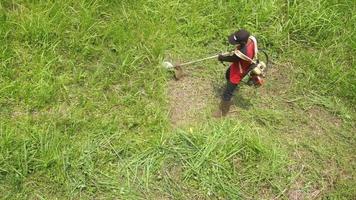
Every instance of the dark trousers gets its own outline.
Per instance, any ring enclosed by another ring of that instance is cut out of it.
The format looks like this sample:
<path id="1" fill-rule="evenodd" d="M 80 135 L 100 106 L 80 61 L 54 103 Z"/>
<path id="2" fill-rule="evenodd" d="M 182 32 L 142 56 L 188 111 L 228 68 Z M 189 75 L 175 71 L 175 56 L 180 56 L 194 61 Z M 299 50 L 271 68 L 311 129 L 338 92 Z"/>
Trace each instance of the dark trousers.
<path id="1" fill-rule="evenodd" d="M 239 89 L 238 84 L 235 84 L 231 83 L 230 78 L 230 68 L 228 68 L 225 75 L 226 77 L 227 82 L 226 87 L 223 93 L 222 98 L 223 101 L 230 101 L 232 99 L 234 91 Z"/>

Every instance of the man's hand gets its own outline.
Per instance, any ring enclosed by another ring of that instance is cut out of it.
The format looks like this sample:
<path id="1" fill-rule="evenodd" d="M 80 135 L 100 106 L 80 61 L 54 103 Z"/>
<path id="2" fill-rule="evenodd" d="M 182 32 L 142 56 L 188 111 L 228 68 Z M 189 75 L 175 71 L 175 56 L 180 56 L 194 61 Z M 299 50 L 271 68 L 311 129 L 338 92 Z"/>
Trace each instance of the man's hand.
<path id="1" fill-rule="evenodd" d="M 219 54 L 218 57 L 218 61 L 223 62 L 224 60 L 224 56 L 221 54 Z"/>

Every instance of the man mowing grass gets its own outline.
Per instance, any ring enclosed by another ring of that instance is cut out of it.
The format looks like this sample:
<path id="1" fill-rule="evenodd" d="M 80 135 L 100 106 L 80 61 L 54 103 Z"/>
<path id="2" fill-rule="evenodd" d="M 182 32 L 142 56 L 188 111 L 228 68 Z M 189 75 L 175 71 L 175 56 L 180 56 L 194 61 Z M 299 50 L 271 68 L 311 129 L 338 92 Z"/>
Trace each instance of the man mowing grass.
<path id="1" fill-rule="evenodd" d="M 222 62 L 230 62 L 232 63 L 226 72 L 226 78 L 227 82 L 226 87 L 223 93 L 219 108 L 216 112 L 213 113 L 213 116 L 217 118 L 224 116 L 226 116 L 230 108 L 231 104 L 231 100 L 233 96 L 234 91 L 237 90 L 241 81 L 248 73 L 251 63 L 245 59 L 242 59 L 235 54 L 231 55 L 219 55 L 218 60 Z M 248 57 L 254 59 L 257 52 L 257 43 L 255 38 L 252 35 L 251 37 L 249 32 L 243 29 L 241 29 L 230 35 L 228 38 L 229 43 L 236 46 L 236 50 L 238 50 Z"/>

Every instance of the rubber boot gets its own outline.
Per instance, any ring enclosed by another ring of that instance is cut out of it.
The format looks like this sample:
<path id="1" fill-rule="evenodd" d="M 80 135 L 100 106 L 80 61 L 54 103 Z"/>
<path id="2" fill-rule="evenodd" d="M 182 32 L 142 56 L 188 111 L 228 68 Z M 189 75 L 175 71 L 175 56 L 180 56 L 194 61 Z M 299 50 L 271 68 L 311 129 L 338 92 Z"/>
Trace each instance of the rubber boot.
<path id="1" fill-rule="evenodd" d="M 219 108 L 216 112 L 213 113 L 213 117 L 217 118 L 224 117 L 228 114 L 231 104 L 231 101 L 226 101 L 222 100 L 220 103 Z"/>

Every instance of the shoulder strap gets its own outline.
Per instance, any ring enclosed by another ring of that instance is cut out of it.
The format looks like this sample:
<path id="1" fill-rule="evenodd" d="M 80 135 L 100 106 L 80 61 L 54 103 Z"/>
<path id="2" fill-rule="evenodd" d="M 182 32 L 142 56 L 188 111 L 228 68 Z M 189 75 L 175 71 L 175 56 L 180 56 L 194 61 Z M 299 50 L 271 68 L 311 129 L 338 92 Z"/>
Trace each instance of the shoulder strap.
<path id="1" fill-rule="evenodd" d="M 258 51 L 257 41 L 255 37 L 254 36 L 250 36 L 249 39 L 251 39 L 253 41 L 254 45 L 254 50 L 255 54 L 252 60 L 251 58 L 250 58 L 244 54 L 239 50 L 235 50 L 234 53 L 237 56 L 242 59 L 246 61 L 248 61 L 254 64 L 256 64 L 257 57 Z"/>
<path id="2" fill-rule="evenodd" d="M 254 59 L 255 60 L 259 59 L 257 58 L 258 52 L 258 47 L 256 38 L 254 36 L 250 36 L 249 39 L 251 39 L 253 41 L 254 45 L 254 50 L 255 54 Z"/>
<path id="3" fill-rule="evenodd" d="M 246 61 L 248 61 L 254 64 L 256 64 L 256 62 L 244 54 L 239 50 L 235 50 L 234 53 L 235 55 L 242 59 Z"/>

